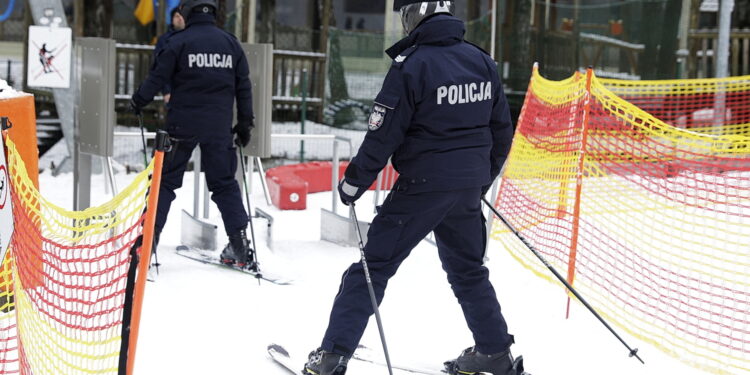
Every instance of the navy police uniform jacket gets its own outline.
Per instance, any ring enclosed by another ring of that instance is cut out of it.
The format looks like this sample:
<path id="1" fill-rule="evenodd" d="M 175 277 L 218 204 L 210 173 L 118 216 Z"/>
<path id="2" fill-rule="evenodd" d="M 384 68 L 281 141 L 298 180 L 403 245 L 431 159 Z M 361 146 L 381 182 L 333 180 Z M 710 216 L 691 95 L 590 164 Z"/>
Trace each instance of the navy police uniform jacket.
<path id="1" fill-rule="evenodd" d="M 173 34 L 178 31 L 172 27 L 174 26 L 170 26 L 168 31 L 159 37 L 155 46 L 153 54 L 153 59 L 152 70 L 156 65 L 156 58 L 164 47 L 168 38 Z M 164 94 L 169 94 L 171 91 L 171 87 L 168 82 L 162 89 L 161 92 Z"/>
<path id="2" fill-rule="evenodd" d="M 392 155 L 392 165 L 400 174 L 396 188 L 407 193 L 455 190 L 489 185 L 499 173 L 511 146 L 513 130 L 507 103 L 494 61 L 483 50 L 463 40 L 465 29 L 462 21 L 450 15 L 440 14 L 426 20 L 408 36 L 386 51 L 394 61 L 375 100 L 369 120 L 369 129 L 361 148 L 344 174 L 348 183 L 360 187 L 370 186 Z"/>
<path id="3" fill-rule="evenodd" d="M 234 102 L 236 96 L 238 123 L 251 127 L 253 117 L 251 91 L 248 62 L 240 45 L 234 36 L 215 26 L 214 16 L 209 14 L 192 14 L 189 18 L 185 29 L 174 33 L 164 41 L 164 45 L 158 52 L 155 63 L 148 77 L 133 96 L 135 103 L 142 107 L 149 103 L 167 82 L 171 85 L 171 96 L 167 118 L 167 131 L 174 137 L 224 137 L 231 140 L 231 135 Z"/>

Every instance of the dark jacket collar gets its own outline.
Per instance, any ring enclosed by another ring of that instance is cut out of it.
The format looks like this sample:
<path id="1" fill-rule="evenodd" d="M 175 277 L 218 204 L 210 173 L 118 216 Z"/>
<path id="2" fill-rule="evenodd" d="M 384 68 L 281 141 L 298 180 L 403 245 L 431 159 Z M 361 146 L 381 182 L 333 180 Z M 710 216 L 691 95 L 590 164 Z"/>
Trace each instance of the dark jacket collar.
<path id="1" fill-rule="evenodd" d="M 414 45 L 450 45 L 458 43 L 462 41 L 465 33 L 465 27 L 463 21 L 450 15 L 444 14 L 439 14 L 425 20 L 410 34 L 385 51 L 392 59 L 408 48 Z"/>
<path id="2" fill-rule="evenodd" d="M 215 15 L 209 13 L 207 14 L 198 13 L 196 14 L 191 14 L 187 21 L 186 28 L 194 24 L 203 24 L 208 23 L 215 24 L 216 20 Z"/>

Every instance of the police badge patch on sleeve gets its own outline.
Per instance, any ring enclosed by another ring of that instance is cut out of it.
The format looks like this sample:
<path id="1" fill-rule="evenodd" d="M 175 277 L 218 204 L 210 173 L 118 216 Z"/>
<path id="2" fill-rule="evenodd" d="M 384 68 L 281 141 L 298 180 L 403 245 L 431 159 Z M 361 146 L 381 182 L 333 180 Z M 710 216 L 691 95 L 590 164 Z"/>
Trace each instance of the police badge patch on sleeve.
<path id="1" fill-rule="evenodd" d="M 376 104 L 374 106 L 368 122 L 368 127 L 370 131 L 376 131 L 382 126 L 386 112 L 386 108 L 382 106 Z"/>

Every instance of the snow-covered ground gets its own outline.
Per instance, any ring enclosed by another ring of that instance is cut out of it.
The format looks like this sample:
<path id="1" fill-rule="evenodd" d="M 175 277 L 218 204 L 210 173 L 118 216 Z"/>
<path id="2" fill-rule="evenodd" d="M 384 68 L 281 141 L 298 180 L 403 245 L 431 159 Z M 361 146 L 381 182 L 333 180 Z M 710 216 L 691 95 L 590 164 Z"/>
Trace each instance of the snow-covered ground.
<path id="1" fill-rule="evenodd" d="M 278 286 L 265 282 L 261 284 L 251 276 L 192 261 L 176 255 L 174 249 L 179 243 L 179 209 L 192 210 L 192 173 L 187 173 L 159 245 L 160 276 L 147 285 L 135 374 L 287 374 L 268 358 L 265 350 L 268 343 L 279 343 L 289 348 L 298 359 L 300 370 L 308 352 L 319 345 L 341 274 L 350 263 L 358 261 L 358 250 L 320 241 L 320 208 L 330 208 L 330 192 L 308 196 L 308 209 L 303 211 L 281 211 L 266 205 L 257 182 L 253 203 L 274 216 L 272 251 L 265 242 L 265 220 L 256 220 L 256 237 L 260 244 L 259 259 L 265 269 L 296 280 L 292 286 Z M 691 375 L 704 374 L 627 335 L 622 335 L 630 345 L 638 348 L 646 366 L 629 357 L 627 350 L 581 306 L 573 303 L 571 318 L 565 321 L 565 293 L 522 268 L 495 242 L 491 242 L 488 266 L 506 318 L 517 342 L 512 351 L 524 356 L 527 370 L 536 375 L 659 375 L 670 374 Z M 472 340 L 432 245 L 422 241 L 390 282 L 381 310 L 391 356 L 394 363 L 411 365 L 428 364 L 438 366 L 472 344 Z M 41 175 L 41 192 L 53 202 L 67 208 L 72 207 L 72 173 L 54 177 L 47 171 Z M 387 369 L 352 361 L 348 373 L 355 375 L 386 374 Z M 380 342 L 376 324 L 372 318 L 362 343 L 380 352 Z M 95 204 L 107 200 L 100 174 L 92 179 Z M 364 196 L 358 209 L 361 218 L 371 217 L 370 197 Z M 117 174 L 118 186 L 124 187 L 134 175 Z M 218 211 L 212 205 L 211 220 L 220 225 Z"/>

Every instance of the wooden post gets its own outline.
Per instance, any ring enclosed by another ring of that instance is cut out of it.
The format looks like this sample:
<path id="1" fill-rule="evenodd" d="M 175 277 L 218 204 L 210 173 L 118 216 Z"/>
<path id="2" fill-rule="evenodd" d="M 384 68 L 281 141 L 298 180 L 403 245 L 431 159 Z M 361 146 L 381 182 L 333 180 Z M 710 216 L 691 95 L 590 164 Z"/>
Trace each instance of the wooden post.
<path id="1" fill-rule="evenodd" d="M 167 29 L 166 14 L 166 0 L 159 0 L 158 5 L 158 9 L 155 9 L 155 16 L 154 14 L 156 24 L 157 32 L 157 36 L 161 36 L 165 33 Z"/>
<path id="2" fill-rule="evenodd" d="M 265 0 L 261 2 L 261 19 L 260 34 L 258 38 L 258 43 L 274 43 L 274 31 L 276 20 L 276 15 L 275 8 L 276 0 Z"/>
<path id="3" fill-rule="evenodd" d="M 256 0 L 244 0 L 245 8 L 245 21 L 243 24 L 243 37 L 245 38 L 245 42 L 250 43 L 255 43 L 256 14 L 257 14 Z"/>
<path id="4" fill-rule="evenodd" d="M 218 7 L 216 10 L 216 25 L 220 28 L 225 29 L 227 25 L 226 26 L 227 20 L 227 13 L 226 0 L 218 0 Z M 163 1 L 165 0 L 160 0 Z"/>
<path id="5" fill-rule="evenodd" d="M 29 62 L 28 59 L 29 38 L 28 33 L 29 26 L 34 24 L 31 13 L 30 5 L 28 0 L 24 9 L 24 17 L 23 15 L 24 23 L 24 35 L 23 42 L 24 40 L 23 49 L 23 66 L 27 67 Z M 27 80 L 27 74 L 23 73 L 22 76 L 22 85 L 23 91 L 28 91 Z"/>
<path id="6" fill-rule="evenodd" d="M 491 24 L 491 38 L 490 51 L 490 55 L 493 59 L 497 61 L 495 55 L 496 57 L 496 46 L 497 34 L 498 12 L 497 8 L 498 6 L 498 0 L 490 0 Z"/>
<path id="7" fill-rule="evenodd" d="M 83 25 L 82 29 L 83 36 L 99 37 L 106 38 L 111 38 L 113 33 L 113 5 L 112 1 L 91 0 L 82 0 L 83 5 L 82 9 L 83 15 Z"/>
<path id="8" fill-rule="evenodd" d="M 327 48 L 329 35 L 329 31 L 331 18 L 331 12 L 332 0 L 323 0 L 322 18 L 321 27 L 320 38 L 320 42 L 319 47 L 320 51 L 325 53 Z"/>
<path id="9" fill-rule="evenodd" d="M 246 2 L 242 0 L 236 1 L 234 30 L 230 30 L 237 38 L 240 42 L 245 42 L 246 35 L 243 31 L 245 22 L 246 12 Z"/>
<path id="10" fill-rule="evenodd" d="M 677 61 L 676 52 L 678 47 L 679 29 L 679 25 L 680 17 L 675 17 L 675 14 L 682 14 L 682 4 L 683 0 L 667 0 L 666 7 L 663 18 L 663 31 L 658 56 L 657 79 L 671 79 L 680 78 L 675 76 L 676 72 Z"/>
<path id="11" fill-rule="evenodd" d="M 581 53 L 580 30 L 580 10 L 579 12 L 580 4 L 581 0 L 575 0 L 574 3 L 573 29 L 574 46 L 575 46 L 574 52 L 575 56 L 575 70 L 578 70 L 581 66 Z"/>
<path id="12" fill-rule="evenodd" d="M 639 67 L 638 71 L 642 79 L 656 79 L 657 75 L 658 59 L 660 36 L 663 31 L 664 10 L 663 3 L 658 1 L 650 0 L 642 3 L 643 7 L 641 17 L 643 24 L 649 27 L 641 27 L 641 43 L 645 44 L 645 49 L 639 58 Z M 675 15 L 667 15 L 671 18 Z"/>
<path id="13" fill-rule="evenodd" d="M 84 37 L 84 31 L 84 0 L 74 0 L 74 18 L 73 35 L 76 37 Z"/>
<path id="14" fill-rule="evenodd" d="M 510 47 L 511 51 L 530 51 L 532 47 L 532 31 L 530 23 L 531 15 L 531 2 L 524 0 L 514 0 L 511 16 L 511 25 L 508 26 L 512 30 L 509 36 Z M 528 68 L 534 63 L 531 59 L 531 53 L 513 53 L 509 55 L 510 67 L 510 75 L 506 81 L 513 90 L 520 90 L 528 86 L 530 75 L 530 71 Z"/>
<path id="15" fill-rule="evenodd" d="M 502 79 L 503 72 L 503 63 L 504 59 L 503 48 L 503 26 L 505 19 L 506 0 L 496 0 L 496 5 L 494 17 L 496 18 L 495 27 L 495 43 L 493 47 L 494 51 L 493 55 L 493 59 L 498 62 L 498 68 Z"/>
<path id="16" fill-rule="evenodd" d="M 690 32 L 688 32 L 688 49 L 689 47 L 687 70 L 687 78 L 697 78 L 698 74 L 697 69 L 697 63 L 698 59 L 697 54 L 699 47 L 700 41 L 696 39 L 690 39 Z M 702 0 L 691 0 L 690 11 L 689 30 L 696 30 L 699 24 L 700 6 Z"/>
<path id="17" fill-rule="evenodd" d="M 479 18 L 481 13 L 480 10 L 480 2 L 476 0 L 468 0 L 467 3 L 466 7 L 467 13 L 467 21 L 473 21 Z"/>

